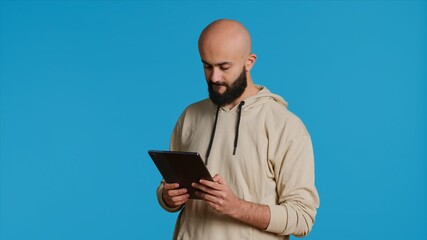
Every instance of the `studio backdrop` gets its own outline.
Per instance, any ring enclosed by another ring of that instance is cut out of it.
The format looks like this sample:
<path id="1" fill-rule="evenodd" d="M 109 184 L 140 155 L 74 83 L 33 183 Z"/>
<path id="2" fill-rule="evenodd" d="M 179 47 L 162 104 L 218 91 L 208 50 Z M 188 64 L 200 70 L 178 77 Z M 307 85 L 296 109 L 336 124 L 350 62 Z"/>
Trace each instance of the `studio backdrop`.
<path id="1" fill-rule="evenodd" d="M 186 106 L 207 97 L 207 88 L 197 47 L 198 36 L 205 26 L 216 19 L 227 18 L 241 21 L 250 30 L 257 61 L 251 73 L 255 82 L 284 97 L 289 103 L 289 109 L 303 120 L 312 137 L 315 152 L 316 182 L 321 200 L 315 225 L 307 239 L 325 240 L 388 239 L 426 239 L 427 211 L 427 127 L 427 1 L 12 1 L 2 0 L 0 7 L 0 240 L 171 239 L 177 214 L 166 213 L 157 203 L 155 191 L 162 178 L 146 152 L 150 149 L 168 149 L 170 136 L 177 119 Z"/>

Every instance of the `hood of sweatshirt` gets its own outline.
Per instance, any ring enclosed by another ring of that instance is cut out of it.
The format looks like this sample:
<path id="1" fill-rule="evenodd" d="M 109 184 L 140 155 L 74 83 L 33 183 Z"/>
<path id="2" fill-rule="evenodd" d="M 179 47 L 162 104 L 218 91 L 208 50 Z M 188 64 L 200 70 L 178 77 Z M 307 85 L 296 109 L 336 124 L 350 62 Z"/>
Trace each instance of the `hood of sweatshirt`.
<path id="1" fill-rule="evenodd" d="M 289 106 L 288 105 L 288 104 L 281 96 L 271 93 L 266 87 L 257 85 L 257 87 L 260 91 L 258 93 L 243 100 L 244 104 L 242 107 L 242 111 L 249 111 L 254 108 L 258 107 L 258 106 L 270 101 L 274 101 L 281 104 L 285 107 Z M 230 109 L 223 107 L 219 108 L 223 111 L 228 112 L 239 111 L 239 104 Z"/>
<path id="2" fill-rule="evenodd" d="M 233 155 L 235 155 L 238 144 L 239 130 L 240 123 L 241 117 L 243 112 L 249 111 L 262 105 L 270 101 L 274 101 L 282 105 L 287 109 L 288 104 L 281 96 L 271 93 L 266 87 L 260 86 L 256 87 L 261 90 L 258 93 L 243 100 L 237 105 L 230 109 L 214 106 L 217 108 L 214 123 L 205 159 L 205 164 L 207 165 L 210 153 L 214 139 L 216 130 L 216 126 L 218 121 L 219 111 L 230 112 L 237 112 L 238 113 L 236 121 Z"/>

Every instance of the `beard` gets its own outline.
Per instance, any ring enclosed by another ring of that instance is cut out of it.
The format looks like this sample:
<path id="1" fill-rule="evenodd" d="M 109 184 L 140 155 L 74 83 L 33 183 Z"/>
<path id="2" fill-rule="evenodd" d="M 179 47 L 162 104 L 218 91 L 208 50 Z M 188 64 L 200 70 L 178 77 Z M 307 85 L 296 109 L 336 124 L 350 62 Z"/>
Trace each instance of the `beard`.
<path id="1" fill-rule="evenodd" d="M 231 85 L 228 84 L 224 82 L 213 83 L 212 81 L 208 81 L 208 85 L 209 97 L 212 101 L 213 103 L 219 107 L 221 107 L 227 105 L 231 103 L 240 97 L 244 92 L 247 86 L 247 83 L 246 70 L 244 66 L 243 69 L 241 73 Z M 216 92 L 213 88 L 214 85 L 219 86 L 225 86 L 226 88 L 225 92 L 221 94 L 221 93 Z"/>

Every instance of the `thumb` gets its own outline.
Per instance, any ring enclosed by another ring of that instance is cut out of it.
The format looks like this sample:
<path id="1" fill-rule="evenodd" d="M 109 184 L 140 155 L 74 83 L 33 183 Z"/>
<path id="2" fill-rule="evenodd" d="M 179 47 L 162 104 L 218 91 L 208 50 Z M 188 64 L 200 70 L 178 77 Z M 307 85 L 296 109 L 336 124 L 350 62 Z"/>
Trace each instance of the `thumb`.
<path id="1" fill-rule="evenodd" d="M 220 184 L 226 184 L 226 181 L 218 174 L 216 174 L 213 178 L 214 181 Z"/>

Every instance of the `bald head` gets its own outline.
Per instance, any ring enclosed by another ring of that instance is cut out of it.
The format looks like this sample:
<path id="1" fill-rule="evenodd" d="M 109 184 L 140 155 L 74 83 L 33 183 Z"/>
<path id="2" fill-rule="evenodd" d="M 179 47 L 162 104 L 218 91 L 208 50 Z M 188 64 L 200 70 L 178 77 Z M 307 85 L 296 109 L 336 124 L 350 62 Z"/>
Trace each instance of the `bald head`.
<path id="1" fill-rule="evenodd" d="M 215 54 L 227 54 L 221 56 L 224 56 L 232 54 L 241 58 L 247 57 L 251 52 L 251 41 L 250 34 L 242 24 L 238 22 L 233 20 L 222 19 L 213 22 L 206 27 L 202 32 L 199 38 L 199 51 L 202 57 L 207 54 L 210 55 Z"/>

